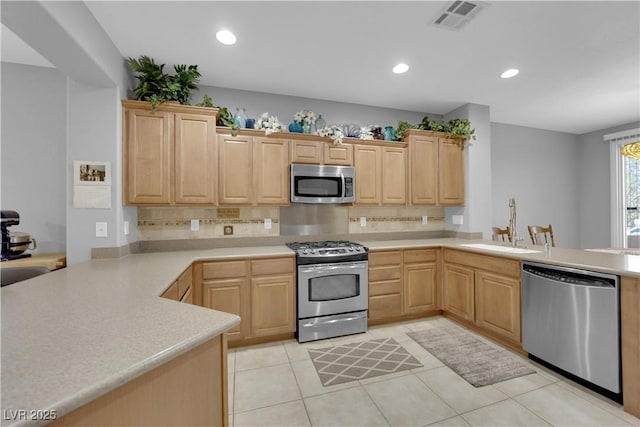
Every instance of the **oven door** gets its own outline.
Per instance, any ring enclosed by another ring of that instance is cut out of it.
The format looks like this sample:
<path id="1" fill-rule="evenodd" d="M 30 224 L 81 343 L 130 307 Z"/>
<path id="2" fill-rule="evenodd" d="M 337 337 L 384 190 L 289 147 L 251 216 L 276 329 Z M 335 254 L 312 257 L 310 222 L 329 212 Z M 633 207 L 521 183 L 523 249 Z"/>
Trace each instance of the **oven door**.
<path id="1" fill-rule="evenodd" d="M 363 261 L 327 264 L 302 265 L 298 267 L 298 318 L 305 318 L 364 310 L 368 309 L 368 261 Z"/>

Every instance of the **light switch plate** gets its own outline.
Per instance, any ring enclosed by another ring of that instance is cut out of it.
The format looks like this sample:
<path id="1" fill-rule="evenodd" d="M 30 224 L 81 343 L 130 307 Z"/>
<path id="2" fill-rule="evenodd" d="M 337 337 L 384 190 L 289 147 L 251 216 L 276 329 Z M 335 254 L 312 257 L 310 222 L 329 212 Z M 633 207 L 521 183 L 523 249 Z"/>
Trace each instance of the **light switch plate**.
<path id="1" fill-rule="evenodd" d="M 264 229 L 271 229 L 272 227 L 272 222 L 271 218 L 265 218 L 264 221 Z"/>
<path id="2" fill-rule="evenodd" d="M 463 215 L 453 215 L 452 218 L 452 223 L 455 225 L 462 225 L 463 223 Z"/>
<path id="3" fill-rule="evenodd" d="M 366 222 L 367 224 L 366 217 L 360 217 L 360 226 L 362 227 L 366 227 Z"/>
<path id="4" fill-rule="evenodd" d="M 422 224 L 424 225 L 428 224 L 428 216 L 424 215 L 426 216 L 422 216 Z"/>
<path id="5" fill-rule="evenodd" d="M 197 219 L 191 219 L 191 231 L 196 232 L 194 231 L 199 231 L 199 220 Z"/>
<path id="6" fill-rule="evenodd" d="M 129 221 L 124 221 L 123 230 L 124 228 L 124 235 L 129 235 L 130 231 L 129 226 Z"/>
<path id="7" fill-rule="evenodd" d="M 105 222 L 96 222 L 95 227 L 95 236 L 98 237 L 108 237 L 107 228 L 107 223 Z"/>

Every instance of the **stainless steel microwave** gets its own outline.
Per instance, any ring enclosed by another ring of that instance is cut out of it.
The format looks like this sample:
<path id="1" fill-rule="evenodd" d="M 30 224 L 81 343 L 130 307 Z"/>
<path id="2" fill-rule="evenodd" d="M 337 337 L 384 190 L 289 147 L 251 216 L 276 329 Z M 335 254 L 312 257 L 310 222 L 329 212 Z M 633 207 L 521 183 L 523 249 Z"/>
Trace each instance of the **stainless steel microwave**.
<path id="1" fill-rule="evenodd" d="M 328 204 L 337 203 L 350 203 L 355 201 L 355 175 L 354 168 L 349 166 L 321 165 L 299 164 L 291 164 L 290 180 L 291 182 L 291 202 L 304 203 Z"/>

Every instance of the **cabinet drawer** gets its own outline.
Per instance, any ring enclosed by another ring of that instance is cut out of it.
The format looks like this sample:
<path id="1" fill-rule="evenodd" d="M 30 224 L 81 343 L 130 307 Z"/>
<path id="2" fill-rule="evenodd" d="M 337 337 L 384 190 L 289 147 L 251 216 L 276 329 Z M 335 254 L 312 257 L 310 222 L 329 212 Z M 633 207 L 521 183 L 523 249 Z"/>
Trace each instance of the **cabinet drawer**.
<path id="1" fill-rule="evenodd" d="M 404 251 L 404 263 L 430 262 L 436 261 L 437 257 L 437 249 L 408 249 Z"/>
<path id="2" fill-rule="evenodd" d="M 402 283 L 400 279 L 396 280 L 391 280 L 375 282 L 369 282 L 369 296 L 382 295 L 396 293 L 400 293 L 402 289 Z"/>
<path id="3" fill-rule="evenodd" d="M 371 320 L 390 318 L 396 317 L 402 315 L 402 299 L 400 294 L 392 294 L 390 295 L 385 295 L 369 297 L 369 311 L 368 315 Z"/>
<path id="4" fill-rule="evenodd" d="M 379 267 L 369 268 L 369 282 L 385 281 L 386 280 L 400 279 L 402 276 L 402 267 L 399 265 L 395 266 L 385 266 Z"/>
<path id="5" fill-rule="evenodd" d="M 178 298 L 182 299 L 186 292 L 191 288 L 192 282 L 192 268 L 190 267 L 184 271 L 177 281 L 178 285 Z"/>
<path id="6" fill-rule="evenodd" d="M 375 266 L 390 265 L 398 265 L 398 266 L 402 264 L 402 251 L 398 250 L 394 251 L 375 251 L 369 252 L 369 260 L 368 258 L 369 267 Z"/>
<path id="7" fill-rule="evenodd" d="M 445 262 L 469 266 L 479 269 L 489 271 L 501 275 L 513 277 L 520 277 L 520 262 L 515 260 L 511 260 L 507 258 L 482 255 L 470 252 L 447 249 L 444 250 L 444 258 Z"/>
<path id="8" fill-rule="evenodd" d="M 247 275 L 248 270 L 247 265 L 247 261 L 243 260 L 239 260 L 235 261 L 225 261 L 204 263 L 202 267 L 202 275 L 203 279 L 217 279 L 224 278 L 243 277 Z"/>
<path id="9" fill-rule="evenodd" d="M 275 258 L 255 259 L 251 260 L 251 272 L 252 276 L 267 275 L 271 275 L 290 274 L 294 272 L 294 257 L 289 257 L 287 258 Z"/>

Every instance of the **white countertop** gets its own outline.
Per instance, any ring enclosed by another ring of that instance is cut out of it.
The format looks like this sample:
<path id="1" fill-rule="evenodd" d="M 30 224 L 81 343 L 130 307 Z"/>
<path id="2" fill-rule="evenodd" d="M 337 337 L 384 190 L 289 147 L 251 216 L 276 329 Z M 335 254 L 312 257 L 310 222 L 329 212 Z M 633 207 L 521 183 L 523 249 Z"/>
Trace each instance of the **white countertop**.
<path id="1" fill-rule="evenodd" d="M 238 316 L 157 297 L 193 262 L 198 260 L 267 256 L 293 256 L 293 252 L 284 245 L 275 246 L 136 254 L 116 259 L 92 260 L 3 288 L 1 293 L 2 313 L 2 410 L 56 409 L 59 417 L 214 337 L 238 323 Z M 531 254 L 514 254 L 464 247 L 459 245 L 484 241 L 444 238 L 438 239 L 382 241 L 358 240 L 372 250 L 418 247 L 447 247 L 522 260 L 530 260 L 636 277 L 640 277 L 640 257 L 553 247 L 550 257 L 543 252 Z M 2 425 L 39 425 L 47 422 L 10 421 L 3 416 Z"/>
<path id="2" fill-rule="evenodd" d="M 2 380 L 1 389 L 3 417 L 2 425 L 35 425 L 47 423 L 6 419 L 7 410 L 55 409 L 59 417 L 220 334 L 239 323 L 238 316 L 165 299 L 158 296 L 193 262 L 201 259 L 260 256 L 294 255 L 285 245 L 270 247 L 220 249 L 131 255 L 117 259 L 93 260 L 2 288 L 1 296 L 2 312 L 1 360 Z"/>

